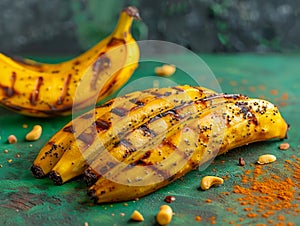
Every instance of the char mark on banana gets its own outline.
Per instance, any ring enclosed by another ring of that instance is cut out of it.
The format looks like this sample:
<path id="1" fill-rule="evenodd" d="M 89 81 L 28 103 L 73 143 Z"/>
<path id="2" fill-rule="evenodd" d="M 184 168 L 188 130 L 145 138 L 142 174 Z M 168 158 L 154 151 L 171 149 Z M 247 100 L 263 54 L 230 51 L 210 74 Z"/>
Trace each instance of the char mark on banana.
<path id="1" fill-rule="evenodd" d="M 67 74 L 69 75 L 65 78 L 63 87 L 61 93 L 61 95 L 59 96 L 57 101 L 56 102 L 57 105 L 59 105 L 63 104 L 64 100 L 65 102 L 66 97 L 68 94 L 68 90 L 71 84 L 72 74 Z"/>
<path id="2" fill-rule="evenodd" d="M 5 102 L 6 99 L 11 97 L 15 95 L 15 94 L 18 95 L 18 92 L 14 89 L 16 88 L 14 88 L 17 77 L 15 72 L 13 71 L 10 77 L 10 86 L 5 86 L 0 84 L 0 88 L 2 89 L 3 95 L 1 102 Z"/>
<path id="3" fill-rule="evenodd" d="M 127 109 L 123 107 L 116 107 L 111 110 L 112 113 L 121 117 L 123 117 L 127 115 L 127 114 L 130 110 Z"/>
<path id="4" fill-rule="evenodd" d="M 111 126 L 111 122 L 100 118 L 98 118 L 97 120 L 96 118 L 95 124 L 98 134 L 101 131 L 107 131 Z"/>
<path id="5" fill-rule="evenodd" d="M 40 93 L 40 89 L 43 84 L 43 79 L 44 81 L 43 76 L 42 78 L 41 76 L 37 78 L 35 87 L 34 88 L 34 89 L 30 95 L 29 100 L 30 100 L 30 104 L 34 106 L 37 104 L 38 98 Z"/>
<path id="6" fill-rule="evenodd" d="M 73 125 L 70 125 L 65 127 L 62 129 L 65 133 L 66 132 L 73 134 L 75 133 L 75 129 L 74 129 Z"/>
<path id="7" fill-rule="evenodd" d="M 94 143 L 97 138 L 97 134 L 95 130 L 89 130 L 91 131 L 87 130 L 89 131 L 85 131 L 80 134 L 77 138 L 77 140 L 78 140 L 82 141 L 84 145 L 81 146 L 81 151 L 83 151 L 83 152 L 87 149 Z M 93 126 L 90 127 L 93 128 Z"/>

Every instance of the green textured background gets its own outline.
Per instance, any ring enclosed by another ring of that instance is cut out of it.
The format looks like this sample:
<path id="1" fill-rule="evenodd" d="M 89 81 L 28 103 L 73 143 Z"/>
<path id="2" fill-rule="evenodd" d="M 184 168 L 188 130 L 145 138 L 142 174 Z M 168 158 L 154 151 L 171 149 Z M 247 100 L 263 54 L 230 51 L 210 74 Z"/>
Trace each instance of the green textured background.
<path id="1" fill-rule="evenodd" d="M 0 51 L 8 54 L 21 55 L 27 54 L 44 55 L 75 54 L 86 49 L 106 36 L 111 31 L 116 22 L 120 10 L 125 6 L 133 5 L 139 8 L 143 21 L 133 25 L 133 36 L 139 40 L 149 39 L 171 41 L 186 47 L 196 52 L 273 52 L 300 51 L 300 5 L 298 0 L 196 0 L 100 0 L 53 0 L 49 1 L 33 0 L 20 0 L 16 1 L 6 0 L 0 0 Z"/>
<path id="2" fill-rule="evenodd" d="M 267 173 L 274 172 L 287 177 L 292 177 L 292 172 L 284 170 L 285 160 L 293 155 L 300 157 L 299 133 L 300 123 L 299 117 L 300 109 L 299 90 L 300 86 L 299 69 L 300 55 L 260 55 L 243 54 L 239 55 L 206 55 L 202 57 L 217 77 L 224 92 L 230 93 L 234 92 L 246 94 L 252 97 L 263 97 L 277 104 L 286 120 L 291 125 L 288 141 L 292 147 L 287 151 L 278 150 L 279 141 L 263 142 L 239 148 L 215 159 L 214 163 L 204 171 L 193 171 L 180 180 L 156 192 L 137 201 L 122 203 L 99 205 L 94 205 L 88 198 L 86 194 L 86 186 L 81 178 L 69 182 L 62 186 L 56 186 L 48 179 L 36 179 L 31 175 L 30 167 L 39 150 L 56 131 L 69 121 L 72 117 L 64 117 L 49 119 L 38 119 L 22 116 L 0 108 L 0 181 L 0 225 L 82 225 L 86 222 L 90 225 L 156 225 L 155 216 L 166 195 L 172 195 L 176 196 L 176 201 L 170 204 L 176 213 L 170 225 L 210 225 L 209 217 L 216 216 L 216 225 L 228 225 L 228 222 L 233 221 L 237 224 L 252 225 L 259 223 L 267 223 L 267 219 L 261 217 L 255 218 L 247 218 L 246 213 L 236 199 L 240 196 L 232 193 L 234 183 L 239 185 L 243 171 L 254 168 L 249 163 L 254 163 L 259 155 L 266 153 L 275 154 L 278 158 L 277 162 L 264 167 Z M 210 174 L 229 177 L 222 186 L 216 187 L 204 192 L 198 189 L 201 176 Z M 43 126 L 43 134 L 39 141 L 32 142 L 25 142 L 24 137 L 34 124 L 39 124 Z M 132 79 L 148 75 L 153 75 L 154 63 L 141 64 Z M 295 226 L 300 223 L 300 216 L 283 210 L 275 213 L 285 215 L 285 222 L 293 222 Z M 144 215 L 145 221 L 141 223 L 137 223 L 129 221 L 131 213 L 136 209 Z M 15 134 L 19 141 L 15 144 L 8 144 L 6 140 L 10 134 Z M 170 78 L 179 83 L 185 83 L 184 77 L 180 76 L 180 72 L 176 72 L 175 76 Z M 237 165 L 239 156 L 246 160 L 246 167 L 241 167 Z M 196 215 L 202 216 L 202 221 L 197 223 L 194 219 Z M 277 215 L 268 218 L 277 223 Z M 229 207 L 233 208 L 236 214 L 225 210 Z M 288 100 L 281 99 L 284 93 L 288 94 Z M 22 128 L 22 124 L 28 124 L 28 129 Z M 207 198 L 212 199 L 211 203 L 204 202 Z M 297 198 L 299 195 L 299 189 L 295 188 Z M 270 92 L 275 88 L 279 93 Z M 229 192 L 228 197 L 221 192 Z M 294 199 L 294 203 L 299 204 L 299 200 Z M 184 60 L 186 56 L 178 56 Z M 240 218 L 244 218 L 243 222 L 239 222 Z M 6 160 L 12 159 L 11 164 Z M 15 156 L 20 153 L 20 157 Z M 7 149 L 8 153 L 3 152 Z"/>

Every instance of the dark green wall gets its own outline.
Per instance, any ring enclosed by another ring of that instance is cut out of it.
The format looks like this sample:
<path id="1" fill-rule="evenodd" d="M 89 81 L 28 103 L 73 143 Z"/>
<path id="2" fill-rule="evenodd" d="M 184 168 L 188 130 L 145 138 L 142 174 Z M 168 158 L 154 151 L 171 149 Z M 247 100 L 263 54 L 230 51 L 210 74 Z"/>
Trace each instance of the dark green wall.
<path id="1" fill-rule="evenodd" d="M 138 40 L 145 39 L 156 39 L 174 42 L 185 46 L 197 52 L 239 52 L 249 51 L 253 52 L 276 51 L 299 51 L 300 43 L 300 2 L 296 0 L 268 0 L 264 1 L 256 0 L 164 0 L 124 0 L 28 0 L 0 0 L 0 51 L 10 54 L 45 55 L 75 54 L 86 49 L 111 32 L 115 24 L 120 10 L 127 5 L 136 5 L 140 10 L 143 21 L 134 24 L 133 33 Z"/>

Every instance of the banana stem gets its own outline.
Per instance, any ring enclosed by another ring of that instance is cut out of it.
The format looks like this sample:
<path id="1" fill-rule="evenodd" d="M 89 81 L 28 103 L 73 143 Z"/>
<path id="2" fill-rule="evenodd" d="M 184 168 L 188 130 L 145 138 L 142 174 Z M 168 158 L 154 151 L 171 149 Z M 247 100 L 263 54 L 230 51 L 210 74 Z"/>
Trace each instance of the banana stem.
<path id="1" fill-rule="evenodd" d="M 140 20 L 141 20 L 138 9 L 134 7 L 130 6 L 124 9 L 123 9 L 120 15 L 120 19 L 119 19 L 116 27 L 113 33 L 112 34 L 113 37 L 119 39 L 125 39 L 125 40 L 130 36 L 131 36 L 130 30 L 133 20 L 133 19 Z"/>

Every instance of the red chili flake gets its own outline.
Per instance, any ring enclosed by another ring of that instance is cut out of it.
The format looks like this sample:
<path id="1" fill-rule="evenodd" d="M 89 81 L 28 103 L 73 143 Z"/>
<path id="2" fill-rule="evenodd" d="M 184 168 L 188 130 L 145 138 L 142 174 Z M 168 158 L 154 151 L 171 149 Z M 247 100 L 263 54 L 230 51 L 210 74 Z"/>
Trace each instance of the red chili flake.
<path id="1" fill-rule="evenodd" d="M 177 199 L 173 196 L 166 196 L 164 200 L 165 202 L 170 203 L 175 201 Z"/>
<path id="2" fill-rule="evenodd" d="M 245 166 L 245 160 L 243 158 L 239 158 L 239 166 Z"/>

